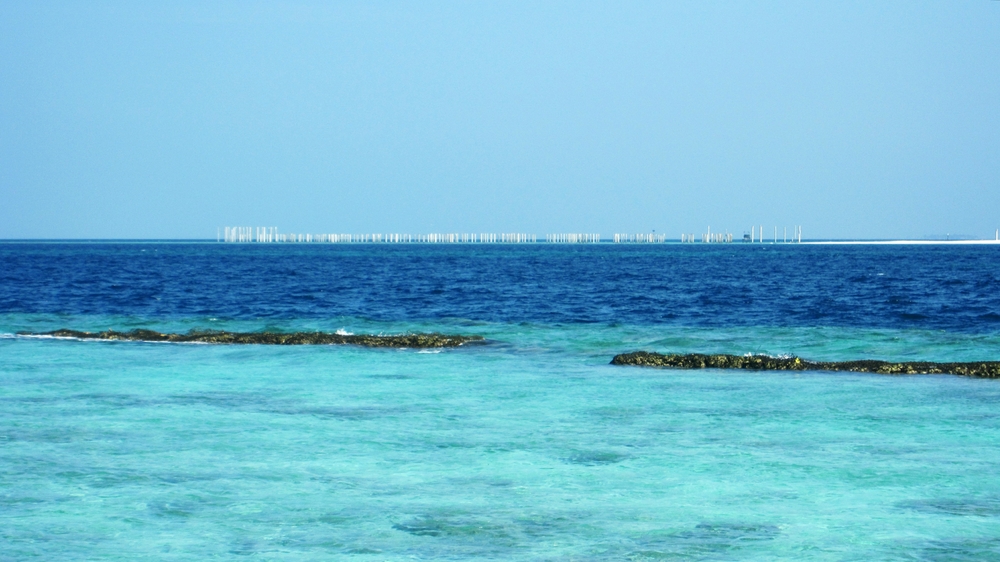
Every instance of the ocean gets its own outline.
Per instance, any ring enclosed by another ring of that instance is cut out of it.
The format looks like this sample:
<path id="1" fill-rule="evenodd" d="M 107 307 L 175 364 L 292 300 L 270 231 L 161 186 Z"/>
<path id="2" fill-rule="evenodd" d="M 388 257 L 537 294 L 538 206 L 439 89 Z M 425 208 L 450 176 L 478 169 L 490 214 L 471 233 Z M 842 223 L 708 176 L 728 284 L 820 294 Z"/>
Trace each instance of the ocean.
<path id="1" fill-rule="evenodd" d="M 796 355 L 811 360 L 1000 361 L 1000 246 L 821 246 L 786 244 L 398 245 L 20 242 L 0 244 L 0 561 L 15 560 L 727 560 L 1000 560 L 1000 380 L 819 372 L 692 371 L 611 366 L 613 355 L 629 351 Z M 192 329 L 314 331 L 386 334 L 424 332 L 483 335 L 487 343 L 450 349 L 372 349 L 348 346 L 248 346 L 64 340 L 16 336 L 58 329 L 187 331 Z"/>

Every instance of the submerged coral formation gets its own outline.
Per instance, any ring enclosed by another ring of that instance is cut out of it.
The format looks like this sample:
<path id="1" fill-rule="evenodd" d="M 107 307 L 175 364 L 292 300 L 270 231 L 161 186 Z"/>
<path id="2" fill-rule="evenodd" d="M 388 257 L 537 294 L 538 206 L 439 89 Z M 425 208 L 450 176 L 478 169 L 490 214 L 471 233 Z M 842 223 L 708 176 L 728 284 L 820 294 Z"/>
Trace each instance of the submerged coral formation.
<path id="1" fill-rule="evenodd" d="M 1000 362 L 963 362 L 947 363 L 925 362 L 890 362 L 874 360 L 863 360 L 832 362 L 814 362 L 795 357 L 773 357 L 761 355 L 740 356 L 724 354 L 707 355 L 703 354 L 664 354 L 639 351 L 616 355 L 610 363 L 614 365 L 629 365 L 655 367 L 669 367 L 685 369 L 726 369 L 816 371 L 846 371 L 896 375 L 915 374 L 948 374 L 984 378 L 1000 378 Z"/>
<path id="2" fill-rule="evenodd" d="M 109 330 L 101 332 L 88 332 L 64 329 L 41 333 L 19 332 L 19 335 L 83 339 L 191 343 L 291 345 L 318 345 L 345 344 L 369 347 L 424 348 L 456 347 L 471 342 L 479 342 L 484 340 L 483 336 L 474 335 L 470 336 L 429 333 L 390 335 L 360 335 L 318 332 L 297 332 L 291 333 L 269 332 L 233 332 L 210 330 L 192 330 L 186 334 L 170 333 L 162 333 L 152 330 L 140 329 L 124 332 Z"/>

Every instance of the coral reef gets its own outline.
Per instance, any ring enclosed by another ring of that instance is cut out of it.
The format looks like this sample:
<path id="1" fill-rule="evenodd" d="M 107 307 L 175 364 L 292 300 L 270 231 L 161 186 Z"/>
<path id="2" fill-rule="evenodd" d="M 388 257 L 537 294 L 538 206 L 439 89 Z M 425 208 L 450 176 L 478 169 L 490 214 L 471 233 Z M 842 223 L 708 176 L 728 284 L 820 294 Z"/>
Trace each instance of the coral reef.
<path id="1" fill-rule="evenodd" d="M 889 362 L 873 360 L 863 360 L 832 362 L 814 362 L 795 357 L 773 357 L 761 355 L 740 356 L 724 354 L 707 355 L 703 354 L 664 354 L 639 351 L 616 355 L 610 363 L 616 365 L 629 365 L 653 367 L 668 367 L 686 369 L 719 369 L 821 371 L 841 371 L 860 372 L 895 375 L 918 374 L 949 374 L 982 378 L 1000 378 L 1000 362 L 963 362 L 947 363 L 925 362 Z"/>
<path id="2" fill-rule="evenodd" d="M 21 332 L 17 335 L 34 336 L 43 336 L 89 340 L 106 340 L 191 343 L 287 345 L 354 345 L 370 347 L 417 348 L 432 348 L 455 347 L 471 342 L 484 342 L 483 336 L 448 335 L 433 333 L 422 334 L 376 335 L 362 335 L 316 332 L 295 332 L 291 333 L 269 332 L 233 332 L 210 330 L 193 330 L 185 334 L 171 333 L 162 333 L 152 330 L 140 329 L 124 332 L 109 330 L 101 332 L 88 332 L 64 329 L 41 333 Z"/>

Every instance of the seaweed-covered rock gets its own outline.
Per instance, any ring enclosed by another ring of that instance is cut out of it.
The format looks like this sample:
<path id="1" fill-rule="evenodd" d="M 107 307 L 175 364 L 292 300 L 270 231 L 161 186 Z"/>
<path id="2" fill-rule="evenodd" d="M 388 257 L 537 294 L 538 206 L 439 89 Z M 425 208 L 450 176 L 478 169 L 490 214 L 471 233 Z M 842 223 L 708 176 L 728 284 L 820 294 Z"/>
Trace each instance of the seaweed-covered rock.
<path id="1" fill-rule="evenodd" d="M 742 369 L 747 370 L 840 371 L 861 372 L 896 375 L 911 374 L 950 374 L 982 378 L 1000 378 L 1000 362 L 965 362 L 947 363 L 925 362 L 889 362 L 873 360 L 861 360 L 837 362 L 814 362 L 795 357 L 774 357 L 759 355 L 740 356 L 724 354 L 709 355 L 701 354 L 664 354 L 639 351 L 617 355 L 612 360 L 610 364 L 689 369 Z"/>
<path id="2" fill-rule="evenodd" d="M 292 333 L 270 332 L 231 332 L 211 330 L 192 330 L 186 334 L 170 333 L 162 333 L 152 330 L 140 329 L 124 332 L 109 330 L 101 332 L 88 332 L 64 329 L 41 333 L 19 332 L 19 335 L 56 337 L 89 340 L 112 340 L 158 342 L 232 344 L 297 345 L 341 345 L 345 344 L 369 347 L 424 348 L 456 347 L 467 343 L 484 341 L 484 337 L 475 335 L 470 336 L 429 333 L 390 335 L 353 335 L 319 332 L 296 332 Z"/>

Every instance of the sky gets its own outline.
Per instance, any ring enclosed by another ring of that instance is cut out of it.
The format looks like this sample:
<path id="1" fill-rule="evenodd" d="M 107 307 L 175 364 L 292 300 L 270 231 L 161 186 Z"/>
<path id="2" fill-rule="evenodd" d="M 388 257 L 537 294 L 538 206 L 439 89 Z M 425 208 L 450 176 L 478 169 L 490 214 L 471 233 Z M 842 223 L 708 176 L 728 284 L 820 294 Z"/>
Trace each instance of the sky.
<path id="1" fill-rule="evenodd" d="M 722 1 L 494 2 L 0 1 L 0 238 L 215 238 L 218 226 L 277 226 L 280 232 L 331 233 L 523 232 L 528 233 L 660 233 L 746 232 L 753 225 L 803 230 L 803 238 L 992 237 L 1000 225 L 1000 2 L 991 0 L 843 2 Z"/>

